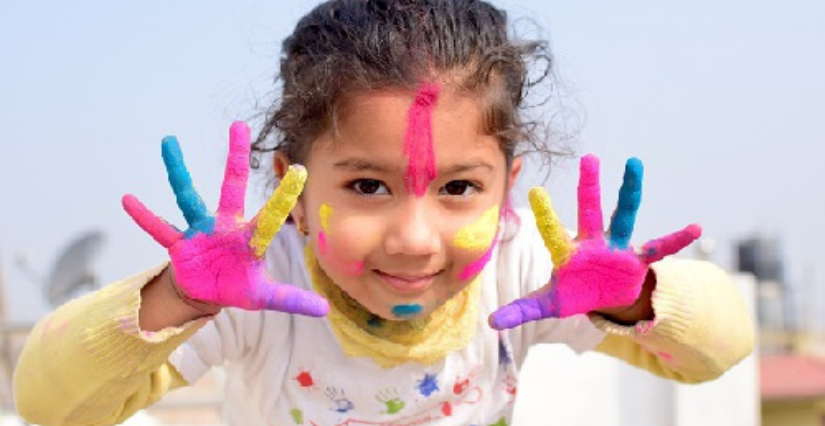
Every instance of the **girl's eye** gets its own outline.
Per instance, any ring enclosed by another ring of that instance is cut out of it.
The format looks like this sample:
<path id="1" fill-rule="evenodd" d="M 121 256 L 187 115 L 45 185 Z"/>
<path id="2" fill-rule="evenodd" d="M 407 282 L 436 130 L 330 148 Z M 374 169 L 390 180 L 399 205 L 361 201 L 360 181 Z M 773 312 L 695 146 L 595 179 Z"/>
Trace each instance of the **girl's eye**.
<path id="1" fill-rule="evenodd" d="M 364 195 L 384 195 L 390 193 L 385 185 L 385 184 L 378 180 L 372 179 L 359 179 L 349 183 L 348 186 L 357 193 Z"/>
<path id="2" fill-rule="evenodd" d="M 478 191 L 478 187 L 477 185 L 465 180 L 455 180 L 447 183 L 440 191 L 442 195 L 446 194 L 452 196 L 466 196 Z"/>

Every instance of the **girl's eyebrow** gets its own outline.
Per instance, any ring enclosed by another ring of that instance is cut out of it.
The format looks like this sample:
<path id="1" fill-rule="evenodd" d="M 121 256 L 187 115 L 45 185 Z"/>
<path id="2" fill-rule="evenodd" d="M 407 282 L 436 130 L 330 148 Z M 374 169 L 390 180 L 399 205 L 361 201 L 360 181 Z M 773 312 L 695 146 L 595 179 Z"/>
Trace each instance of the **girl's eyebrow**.
<path id="1" fill-rule="evenodd" d="M 364 171 L 383 172 L 383 173 L 400 170 L 398 169 L 400 168 L 373 162 L 369 160 L 361 158 L 348 158 L 333 164 L 333 167 L 353 171 L 360 172 Z"/>
<path id="2" fill-rule="evenodd" d="M 333 167 L 358 172 L 369 171 L 381 173 L 387 173 L 401 170 L 396 166 L 391 166 L 379 163 L 363 158 L 356 158 L 352 157 L 344 159 L 333 164 Z M 486 162 L 481 161 L 477 162 L 453 164 L 438 173 L 448 175 L 471 171 L 478 169 L 484 169 L 490 172 L 494 171 L 494 167 Z"/>
<path id="3" fill-rule="evenodd" d="M 486 162 L 480 161 L 481 162 L 469 163 L 461 163 L 452 165 L 438 173 L 447 175 L 452 174 L 456 174 L 464 172 L 471 171 L 478 169 L 485 169 L 489 172 L 494 171 L 494 167 Z"/>

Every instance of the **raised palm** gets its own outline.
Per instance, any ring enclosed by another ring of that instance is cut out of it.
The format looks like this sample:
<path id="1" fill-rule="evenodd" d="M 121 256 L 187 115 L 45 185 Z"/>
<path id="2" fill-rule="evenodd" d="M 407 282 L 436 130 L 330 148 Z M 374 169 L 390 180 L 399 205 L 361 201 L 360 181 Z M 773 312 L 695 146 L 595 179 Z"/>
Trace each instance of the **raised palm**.
<path id="1" fill-rule="evenodd" d="M 554 269 L 549 283 L 537 291 L 500 308 L 490 316 L 490 325 L 496 329 L 512 328 L 527 322 L 547 318 L 559 318 L 606 309 L 633 305 L 639 296 L 650 264 L 679 251 L 701 235 L 701 228 L 694 224 L 674 233 L 648 242 L 638 251 L 629 245 L 641 199 L 643 169 L 641 161 L 635 158 L 628 160 L 617 206 L 607 234 L 604 233 L 599 182 L 599 159 L 592 154 L 581 159 L 578 193 L 578 234 L 574 240 L 570 239 L 553 209 L 546 191 L 539 187 L 531 189 L 529 197 L 538 228 L 553 260 Z"/>
<path id="2" fill-rule="evenodd" d="M 178 287 L 189 298 L 223 307 L 234 307 L 250 310 L 273 310 L 312 316 L 324 316 L 329 310 L 327 301 L 315 293 L 273 281 L 267 274 L 264 255 L 266 248 L 294 206 L 306 179 L 306 170 L 300 166 L 292 166 L 273 195 L 251 222 L 244 219 L 244 199 L 249 173 L 250 131 L 244 122 L 234 122 L 230 130 L 230 147 L 218 210 L 214 215 L 209 213 L 193 185 L 176 138 L 167 136 L 162 143 L 162 153 L 170 184 L 189 227 L 185 232 L 179 230 L 151 212 L 135 197 L 128 194 L 123 197 L 124 209 L 142 229 L 168 250 Z"/>

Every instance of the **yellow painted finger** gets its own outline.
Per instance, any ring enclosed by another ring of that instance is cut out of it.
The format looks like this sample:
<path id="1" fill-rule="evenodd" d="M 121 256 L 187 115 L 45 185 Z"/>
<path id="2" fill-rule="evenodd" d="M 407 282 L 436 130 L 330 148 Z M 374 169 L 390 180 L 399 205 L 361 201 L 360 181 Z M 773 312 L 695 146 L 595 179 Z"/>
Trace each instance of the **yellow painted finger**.
<path id="1" fill-rule="evenodd" d="M 307 177 L 306 169 L 300 165 L 292 165 L 273 194 L 258 214 L 255 231 L 249 243 L 255 252 L 256 256 L 261 257 L 264 253 L 267 247 L 286 219 L 296 203 L 298 198 L 302 191 Z"/>
<path id="2" fill-rule="evenodd" d="M 535 218 L 538 229 L 552 258 L 555 267 L 558 268 L 566 264 L 572 254 L 574 248 L 571 240 L 567 232 L 562 225 L 551 204 L 550 198 L 545 189 L 541 187 L 533 187 L 528 194 L 529 199 Z"/>

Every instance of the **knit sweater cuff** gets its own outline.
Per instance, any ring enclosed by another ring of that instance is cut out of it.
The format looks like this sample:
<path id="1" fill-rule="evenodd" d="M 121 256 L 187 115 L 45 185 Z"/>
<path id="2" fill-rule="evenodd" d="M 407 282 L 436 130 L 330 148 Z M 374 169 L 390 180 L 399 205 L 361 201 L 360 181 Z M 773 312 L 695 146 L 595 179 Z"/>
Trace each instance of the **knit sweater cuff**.
<path id="1" fill-rule="evenodd" d="M 155 332 L 141 330 L 139 324 L 139 311 L 141 304 L 141 289 L 167 267 L 167 262 L 156 267 L 106 287 L 98 293 L 96 300 L 84 314 L 85 318 L 83 345 L 92 356 L 96 358 L 103 371 L 110 371 L 120 376 L 125 377 L 156 369 L 167 360 L 171 352 L 186 340 L 212 317 L 206 317 L 191 321 L 179 327 L 171 327 Z"/>
<path id="2" fill-rule="evenodd" d="M 657 278 L 656 287 L 651 297 L 654 314 L 654 319 L 640 321 L 632 325 L 623 325 L 615 323 L 595 312 L 587 315 L 596 327 L 609 334 L 624 336 L 645 340 L 683 340 L 696 316 L 697 297 L 694 286 L 684 285 L 679 285 L 679 280 L 672 277 L 666 263 L 657 262 L 650 266 Z"/>

